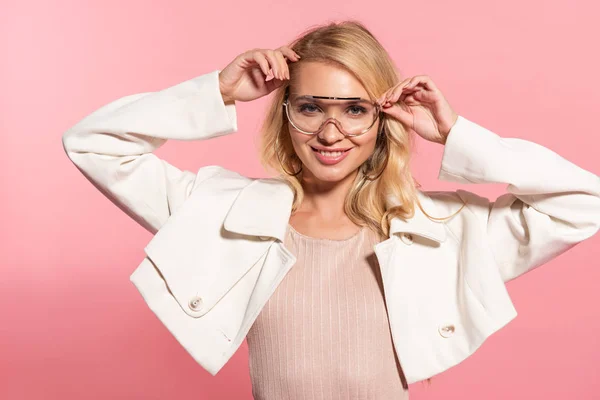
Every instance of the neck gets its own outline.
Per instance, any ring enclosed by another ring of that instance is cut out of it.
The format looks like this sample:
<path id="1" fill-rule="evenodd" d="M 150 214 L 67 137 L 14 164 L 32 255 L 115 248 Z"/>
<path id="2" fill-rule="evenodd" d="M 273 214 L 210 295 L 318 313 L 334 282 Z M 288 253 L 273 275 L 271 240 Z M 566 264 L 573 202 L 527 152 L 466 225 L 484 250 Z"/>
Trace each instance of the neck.
<path id="1" fill-rule="evenodd" d="M 334 221 L 346 218 L 344 207 L 344 203 L 347 196 L 358 173 L 357 169 L 341 180 L 333 182 L 319 180 L 311 174 L 303 177 L 302 184 L 304 191 L 304 199 L 298 211 L 304 213 L 312 214 L 320 219 Z"/>

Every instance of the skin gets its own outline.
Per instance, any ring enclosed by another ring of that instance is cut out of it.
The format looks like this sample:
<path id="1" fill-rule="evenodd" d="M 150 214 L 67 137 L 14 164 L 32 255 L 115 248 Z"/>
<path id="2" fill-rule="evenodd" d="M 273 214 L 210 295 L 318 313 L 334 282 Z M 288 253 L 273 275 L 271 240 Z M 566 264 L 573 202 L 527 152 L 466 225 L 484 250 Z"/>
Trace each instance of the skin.
<path id="1" fill-rule="evenodd" d="M 380 120 L 368 132 L 360 136 L 346 138 L 334 124 L 329 124 L 316 135 L 304 135 L 290 126 L 290 132 L 294 149 L 302 162 L 304 171 L 302 183 L 306 196 L 299 208 L 291 217 L 289 222 L 300 233 L 317 238 L 344 239 L 356 234 L 359 228 L 343 212 L 343 203 L 360 166 L 373 153 Z M 408 129 L 413 131 L 425 140 L 444 145 L 451 129 L 458 117 L 439 89 L 427 75 L 418 75 L 404 80 L 385 91 L 377 100 L 383 112 L 398 120 Z M 300 61 L 300 57 L 288 47 L 283 46 L 277 49 L 251 49 L 239 55 L 219 73 L 219 86 L 225 104 L 231 104 L 237 101 L 250 101 L 266 95 L 290 79 L 288 63 Z M 294 92 L 313 95 L 368 98 L 365 88 L 347 71 L 341 68 L 317 62 L 305 62 L 300 64 L 292 88 Z M 351 153 L 342 161 L 334 165 L 323 165 L 317 159 L 310 145 L 335 148 L 342 147 L 353 147 Z"/>

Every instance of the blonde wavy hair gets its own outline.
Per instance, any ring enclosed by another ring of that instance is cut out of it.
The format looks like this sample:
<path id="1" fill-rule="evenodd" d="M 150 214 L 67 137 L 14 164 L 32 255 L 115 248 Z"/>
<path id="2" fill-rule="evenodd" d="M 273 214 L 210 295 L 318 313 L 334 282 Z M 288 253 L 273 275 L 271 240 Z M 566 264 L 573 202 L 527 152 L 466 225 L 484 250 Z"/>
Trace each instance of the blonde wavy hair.
<path id="1" fill-rule="evenodd" d="M 294 71 L 303 63 L 316 61 L 343 68 L 351 73 L 361 82 L 371 99 L 375 100 L 389 88 L 401 81 L 394 64 L 387 52 L 375 37 L 362 23 L 355 20 L 332 22 L 307 29 L 287 45 L 301 56 L 301 60 L 288 64 L 291 79 L 275 90 L 260 131 L 260 163 L 268 170 L 274 170 L 287 182 L 294 192 L 292 214 L 303 201 L 304 193 L 301 183 L 301 174 L 292 176 L 284 171 L 297 171 L 302 165 L 293 148 L 286 116 L 282 105 L 288 88 L 296 75 Z M 432 217 L 424 211 L 417 196 L 417 191 L 421 186 L 413 177 L 410 170 L 410 161 L 414 138 L 400 122 L 382 113 L 379 126 L 383 134 L 378 137 L 373 154 L 361 166 L 352 187 L 345 200 L 344 209 L 351 221 L 360 226 L 366 225 L 382 238 L 389 237 L 390 221 L 395 217 L 406 219 L 414 217 L 414 203 L 432 220 L 443 220 L 451 217 L 461 210 L 449 217 L 441 218 Z M 365 172 L 369 167 L 384 165 L 378 179 L 369 180 Z M 387 199 L 391 195 L 397 200 L 396 205 L 389 206 Z"/>

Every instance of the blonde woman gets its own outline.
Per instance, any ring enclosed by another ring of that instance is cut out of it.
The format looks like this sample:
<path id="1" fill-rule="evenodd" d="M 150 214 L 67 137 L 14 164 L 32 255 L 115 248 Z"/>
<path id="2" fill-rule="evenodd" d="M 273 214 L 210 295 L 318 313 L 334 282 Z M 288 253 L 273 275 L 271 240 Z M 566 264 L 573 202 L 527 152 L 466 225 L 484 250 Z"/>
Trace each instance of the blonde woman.
<path id="1" fill-rule="evenodd" d="M 595 234 L 600 226 L 600 177 L 579 167 L 539 144 L 515 138 L 503 138 L 455 112 L 430 76 L 399 77 L 390 56 L 372 34 L 357 20 L 314 27 L 279 49 L 251 49 L 239 55 L 228 65 L 159 91 L 125 96 L 95 111 L 63 134 L 64 149 L 75 165 L 108 198 L 153 234 L 144 259 L 130 277 L 150 308 L 187 351 L 208 373 L 217 374 L 247 337 L 253 396 L 258 399 L 408 399 L 407 384 L 431 378 L 468 358 L 487 338 L 517 316 L 504 284 L 546 262 Z M 270 94 L 273 98 L 260 134 L 262 163 L 276 175 L 270 178 L 252 178 L 217 165 L 206 165 L 194 172 L 181 170 L 152 154 L 168 140 L 203 140 L 237 132 L 237 106 Z M 445 147 L 438 179 L 463 183 L 506 183 L 507 192 L 493 201 L 465 190 L 425 192 L 408 170 L 414 134 Z"/>

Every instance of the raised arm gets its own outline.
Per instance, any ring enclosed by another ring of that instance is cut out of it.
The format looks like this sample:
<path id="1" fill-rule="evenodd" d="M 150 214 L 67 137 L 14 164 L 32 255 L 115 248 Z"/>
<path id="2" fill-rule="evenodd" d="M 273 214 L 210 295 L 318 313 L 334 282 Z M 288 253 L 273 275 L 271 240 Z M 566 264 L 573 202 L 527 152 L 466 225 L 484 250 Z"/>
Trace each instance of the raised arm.
<path id="1" fill-rule="evenodd" d="M 447 138 L 438 179 L 463 183 L 507 183 L 507 192 L 493 201 L 464 190 L 458 190 L 457 194 L 467 203 L 466 210 L 477 215 L 482 223 L 502 276 L 505 282 L 515 278 L 550 260 L 595 234 L 600 228 L 600 177 L 575 165 L 551 150 L 536 143 L 518 138 L 504 138 L 459 115 Z"/>
<path id="2" fill-rule="evenodd" d="M 129 95 L 118 99 L 94 111 L 64 133 L 62 139 L 65 152 L 78 169 L 107 197 L 126 213 L 152 233 L 156 233 L 169 217 L 185 200 L 194 188 L 205 179 L 223 169 L 215 165 L 202 167 L 196 172 L 181 170 L 152 153 L 169 139 L 186 140 L 202 140 L 237 132 L 237 117 L 235 103 L 221 96 L 218 69 L 159 91 Z"/>
<path id="3" fill-rule="evenodd" d="M 445 146 L 438 179 L 463 183 L 508 183 L 507 192 L 493 201 L 468 191 L 458 190 L 450 195 L 460 196 L 467 209 L 460 212 L 472 212 L 478 216 L 504 281 L 508 281 L 546 262 L 593 235 L 600 229 L 600 177 L 570 162 L 551 150 L 533 142 L 517 138 L 504 138 L 457 114 L 432 79 L 426 75 L 418 75 L 406 79 L 391 87 L 378 99 L 384 112 L 394 117 L 425 139 Z"/>
<path id="4" fill-rule="evenodd" d="M 115 204 L 153 234 L 159 230 L 170 216 L 189 196 L 192 191 L 208 177 L 227 171 L 225 168 L 215 165 L 201 167 L 196 173 L 181 170 L 152 154 L 169 139 L 188 140 L 202 140 L 237 132 L 237 118 L 235 101 L 251 101 L 269 94 L 289 79 L 288 62 L 298 61 L 300 57 L 285 45 L 275 50 L 267 49 L 252 49 L 239 54 L 222 71 L 218 69 L 160 91 L 125 96 L 106 105 L 87 116 L 63 134 L 63 146 L 69 158 L 90 181 Z M 272 73 L 273 79 L 265 80 Z"/>

